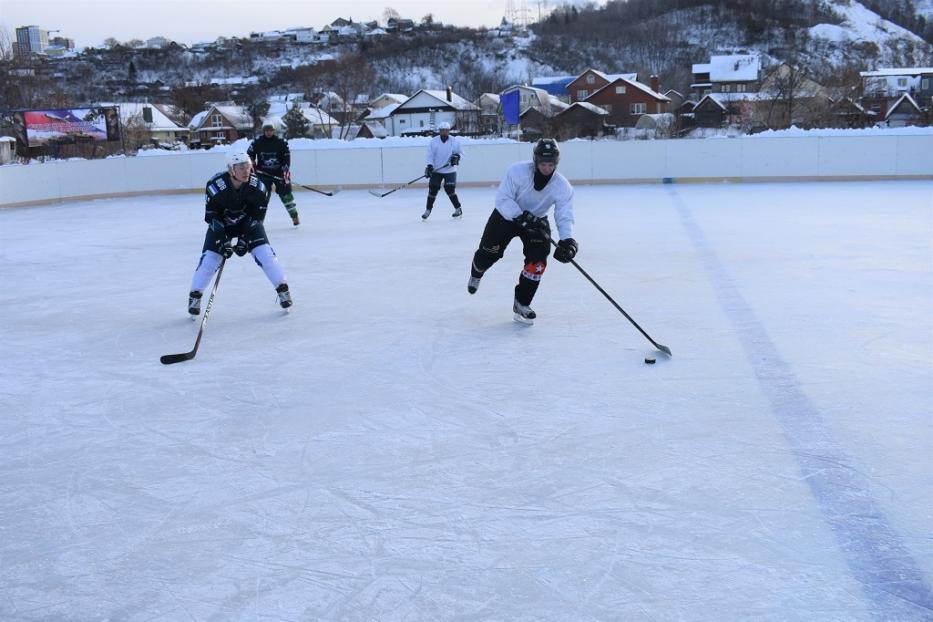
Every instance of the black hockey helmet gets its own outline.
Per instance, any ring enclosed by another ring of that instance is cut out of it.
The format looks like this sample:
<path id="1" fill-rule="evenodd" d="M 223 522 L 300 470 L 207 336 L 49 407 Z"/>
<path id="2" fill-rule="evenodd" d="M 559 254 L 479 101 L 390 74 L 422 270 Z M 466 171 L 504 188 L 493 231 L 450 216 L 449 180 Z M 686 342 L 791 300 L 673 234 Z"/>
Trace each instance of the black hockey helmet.
<path id="1" fill-rule="evenodd" d="M 548 162 L 552 163 L 556 166 L 558 164 L 560 156 L 560 150 L 556 141 L 550 138 L 542 138 L 536 142 L 533 152 L 533 161 L 536 166 L 541 162 Z"/>

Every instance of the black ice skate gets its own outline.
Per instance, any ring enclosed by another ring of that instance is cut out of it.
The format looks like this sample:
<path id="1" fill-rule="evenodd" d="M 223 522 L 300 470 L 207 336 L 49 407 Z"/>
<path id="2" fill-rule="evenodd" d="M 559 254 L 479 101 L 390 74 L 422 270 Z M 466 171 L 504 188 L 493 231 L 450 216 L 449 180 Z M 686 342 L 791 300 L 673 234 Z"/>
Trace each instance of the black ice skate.
<path id="1" fill-rule="evenodd" d="M 529 306 L 520 304 L 516 299 L 513 303 L 514 320 L 517 322 L 529 325 L 533 325 L 534 321 L 536 318 L 536 314 Z"/>
<path id="2" fill-rule="evenodd" d="M 298 215 L 297 213 L 291 216 L 293 224 L 296 227 L 300 225 L 300 220 Z"/>
<path id="3" fill-rule="evenodd" d="M 276 290 L 279 304 L 283 309 L 287 309 L 292 306 L 293 302 L 290 294 L 288 286 L 285 282 L 276 287 Z"/>
<path id="4" fill-rule="evenodd" d="M 421 216 L 422 220 L 426 220 L 431 214 L 431 208 L 427 208 Z"/>
<path id="5" fill-rule="evenodd" d="M 467 289 L 469 294 L 473 295 L 477 291 L 480 284 L 480 278 L 471 276 L 468 281 Z"/>
<path id="6" fill-rule="evenodd" d="M 202 296 L 202 292 L 198 291 L 191 291 L 189 294 L 188 309 L 188 313 L 192 316 L 196 316 L 200 314 L 200 308 Z"/>
<path id="7" fill-rule="evenodd" d="M 461 207 L 457 206 L 454 211 L 452 215 L 453 218 L 458 218 L 462 217 L 462 211 Z"/>

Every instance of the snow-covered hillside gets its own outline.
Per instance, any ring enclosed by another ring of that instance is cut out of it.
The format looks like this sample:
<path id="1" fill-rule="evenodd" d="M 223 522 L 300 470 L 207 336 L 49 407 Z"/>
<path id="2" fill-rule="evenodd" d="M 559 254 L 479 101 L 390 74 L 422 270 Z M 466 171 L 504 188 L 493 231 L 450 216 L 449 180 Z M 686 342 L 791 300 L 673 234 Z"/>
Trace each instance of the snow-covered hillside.
<path id="1" fill-rule="evenodd" d="M 862 47 L 874 45 L 877 49 L 877 63 L 874 68 L 906 63 L 901 62 L 904 54 L 908 54 L 911 48 L 922 54 L 924 49 L 929 58 L 930 46 L 923 39 L 904 28 L 884 19 L 858 2 L 853 0 L 849 2 L 839 2 L 834 5 L 834 10 L 844 21 L 840 24 L 820 24 L 810 28 L 809 33 L 814 42 L 823 53 L 826 61 L 835 65 L 842 64 L 848 60 L 848 52 L 853 46 Z M 928 0 L 932 7 L 933 0 Z"/>

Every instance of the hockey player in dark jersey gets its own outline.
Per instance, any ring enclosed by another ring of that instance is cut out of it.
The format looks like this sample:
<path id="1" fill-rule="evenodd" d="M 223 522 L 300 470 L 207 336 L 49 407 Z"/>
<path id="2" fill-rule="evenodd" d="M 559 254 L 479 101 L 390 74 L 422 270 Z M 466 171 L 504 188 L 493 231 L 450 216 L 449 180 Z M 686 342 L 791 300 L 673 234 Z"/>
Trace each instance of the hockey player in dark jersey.
<path id="1" fill-rule="evenodd" d="M 224 258 L 229 258 L 235 252 L 239 257 L 249 252 L 275 288 L 280 306 L 286 309 L 292 305 L 292 300 L 283 270 L 274 251 L 270 245 L 262 222 L 267 203 L 265 186 L 253 172 L 250 157 L 242 151 L 233 151 L 227 155 L 227 171 L 214 175 L 206 184 L 206 194 L 205 221 L 208 225 L 201 256 L 192 279 L 188 310 L 192 316 L 199 315 L 202 294 Z M 235 246 L 231 245 L 233 238 L 238 238 Z"/>
<path id="2" fill-rule="evenodd" d="M 515 321 L 532 325 L 536 316 L 530 305 L 544 273 L 550 248 L 551 235 L 547 216 L 552 207 L 559 234 L 559 241 L 553 255 L 558 262 L 568 263 L 575 255 L 579 246 L 572 236 L 574 219 L 573 210 L 573 188 L 567 179 L 556 171 L 560 153 L 556 141 L 547 137 L 538 141 L 533 150 L 533 161 L 518 162 L 510 166 L 497 191 L 494 209 L 488 220 L 473 259 L 467 288 L 470 295 L 475 293 L 485 272 L 504 255 L 506 247 L 517 236 L 523 243 L 524 265 L 514 292 L 513 310 Z"/>
<path id="3" fill-rule="evenodd" d="M 263 135 L 255 139 L 248 148 L 247 153 L 252 161 L 257 175 L 265 186 L 266 205 L 268 206 L 273 187 L 285 207 L 295 226 L 300 224 L 298 212 L 294 196 L 292 190 L 290 168 L 290 150 L 286 140 L 275 135 L 274 126 L 270 123 L 266 123 L 263 127 Z"/>

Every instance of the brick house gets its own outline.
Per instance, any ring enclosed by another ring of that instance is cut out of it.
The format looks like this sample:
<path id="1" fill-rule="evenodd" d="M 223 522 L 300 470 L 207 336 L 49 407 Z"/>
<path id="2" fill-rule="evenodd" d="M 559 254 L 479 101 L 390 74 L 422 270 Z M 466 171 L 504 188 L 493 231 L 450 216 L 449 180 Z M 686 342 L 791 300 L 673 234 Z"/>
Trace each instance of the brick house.
<path id="1" fill-rule="evenodd" d="M 229 144 L 240 138 L 252 136 L 253 130 L 253 121 L 249 114 L 240 106 L 229 102 L 222 104 L 214 104 L 205 112 L 196 115 L 189 126 L 191 133 L 191 142 L 203 145 L 220 144 Z"/>
<path id="2" fill-rule="evenodd" d="M 617 79 L 622 78 L 629 80 L 637 80 L 637 73 L 613 74 L 606 74 L 591 68 L 590 67 L 571 81 L 565 87 L 570 99 L 571 103 L 578 101 L 584 101 L 591 95 Z"/>
<path id="3" fill-rule="evenodd" d="M 660 114 L 670 112 L 671 99 L 657 91 L 659 87 L 657 77 L 653 75 L 651 88 L 637 81 L 624 78 L 618 78 L 609 82 L 604 86 L 587 97 L 584 102 L 594 104 L 608 113 L 605 122 L 619 127 L 634 127 L 642 114 Z"/>

